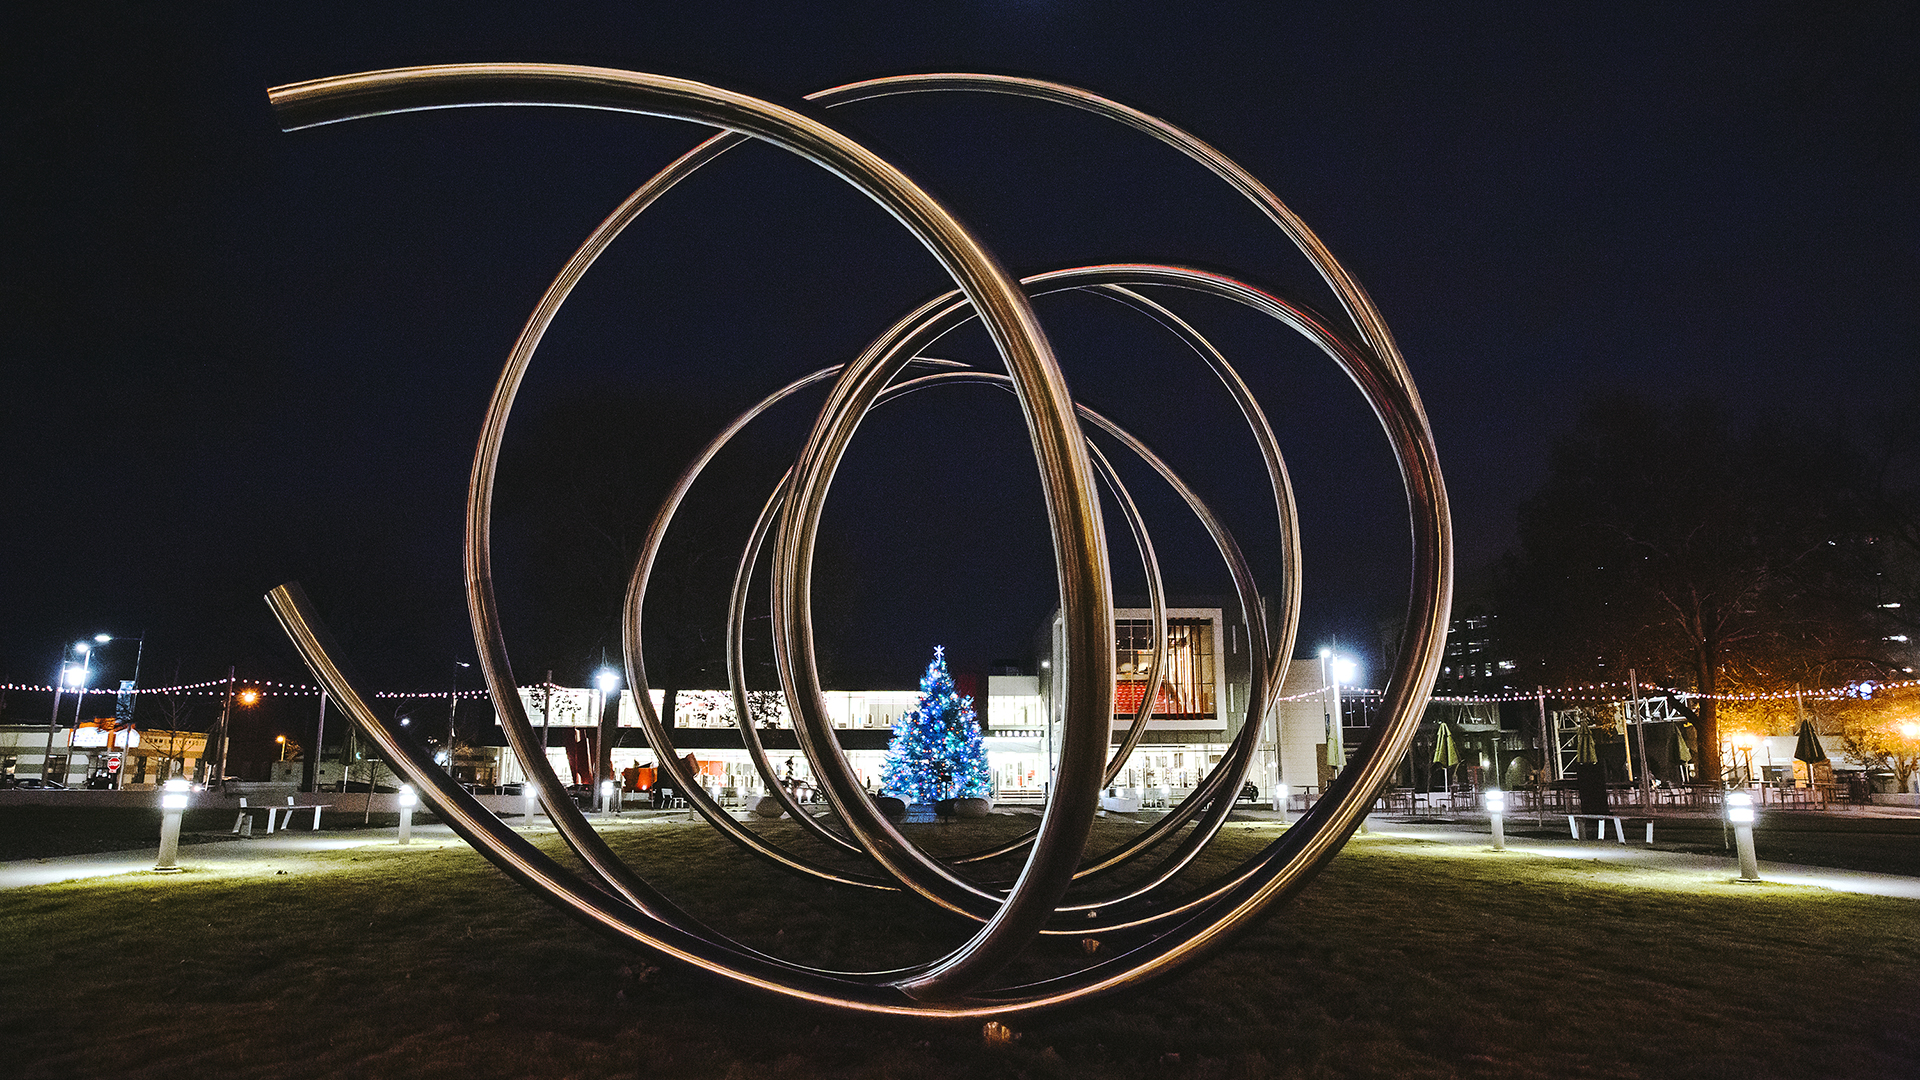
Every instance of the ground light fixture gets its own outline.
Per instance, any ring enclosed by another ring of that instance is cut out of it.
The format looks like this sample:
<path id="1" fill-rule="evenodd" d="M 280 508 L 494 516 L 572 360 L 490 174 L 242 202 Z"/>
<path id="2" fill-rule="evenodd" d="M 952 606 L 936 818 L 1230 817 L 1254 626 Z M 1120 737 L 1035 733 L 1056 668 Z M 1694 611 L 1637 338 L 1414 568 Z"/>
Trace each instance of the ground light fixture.
<path id="1" fill-rule="evenodd" d="M 1743 791 L 1728 791 L 1724 800 L 1726 822 L 1733 827 L 1739 864 L 1740 881 L 1760 881 L 1753 836 L 1753 827 L 1757 816 L 1750 793 Z"/>
<path id="2" fill-rule="evenodd" d="M 600 805 L 600 812 L 606 813 L 613 809 L 614 802 L 615 786 L 611 780 L 605 780 L 599 785 Z"/>
<path id="3" fill-rule="evenodd" d="M 1506 806 L 1506 792 L 1496 788 L 1490 788 L 1484 792 L 1483 797 L 1490 816 L 1493 849 L 1497 851 L 1505 850 L 1503 818 Z"/>
<path id="4" fill-rule="evenodd" d="M 523 783 L 523 796 L 525 800 L 525 810 L 526 824 L 529 829 L 533 826 L 535 817 L 539 809 L 539 788 L 530 776 Z"/>
<path id="5" fill-rule="evenodd" d="M 412 784 L 402 784 L 398 791 L 397 798 L 399 809 L 399 819 L 397 843 L 403 845 L 410 843 L 411 819 L 413 808 L 417 805 L 418 799 Z"/>
<path id="6" fill-rule="evenodd" d="M 183 815 L 190 798 L 190 784 L 185 777 L 175 777 L 166 781 L 162 789 L 160 804 L 162 811 L 162 819 L 158 857 L 154 869 L 159 872 L 174 872 L 180 869 L 177 865 L 177 851 Z"/>

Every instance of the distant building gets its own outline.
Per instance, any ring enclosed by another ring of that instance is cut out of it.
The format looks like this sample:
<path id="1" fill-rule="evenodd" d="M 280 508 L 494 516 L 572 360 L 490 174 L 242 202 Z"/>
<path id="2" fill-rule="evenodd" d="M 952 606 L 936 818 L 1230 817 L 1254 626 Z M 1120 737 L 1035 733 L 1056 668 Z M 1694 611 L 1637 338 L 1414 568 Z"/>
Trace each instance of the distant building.
<path id="1" fill-rule="evenodd" d="M 121 788 L 154 789 L 174 775 L 192 776 L 205 753 L 206 733 L 150 729 L 134 732 L 130 741 L 126 729 L 110 732 L 102 724 L 84 723 L 76 727 L 23 724 L 0 725 L 0 774 L 12 779 L 39 778 L 72 787 L 86 786 L 90 782 L 103 787 L 102 779 L 119 771 Z"/>
<path id="2" fill-rule="evenodd" d="M 1441 672 L 1436 681 L 1435 694 L 1451 696 L 1494 696 L 1517 691 L 1518 665 L 1507 651 L 1498 633 L 1498 615 L 1470 608 L 1450 621 Z"/>

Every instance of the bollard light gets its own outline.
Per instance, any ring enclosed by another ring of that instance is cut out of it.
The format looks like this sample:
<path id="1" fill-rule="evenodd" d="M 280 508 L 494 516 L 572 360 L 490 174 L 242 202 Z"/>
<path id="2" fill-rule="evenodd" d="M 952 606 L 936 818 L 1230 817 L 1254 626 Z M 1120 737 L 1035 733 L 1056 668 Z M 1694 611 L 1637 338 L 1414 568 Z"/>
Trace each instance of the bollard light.
<path id="1" fill-rule="evenodd" d="M 162 788 L 161 807 L 163 813 L 158 856 L 154 870 L 162 872 L 173 872 L 181 869 L 176 865 L 178 844 L 183 815 L 189 801 L 189 782 L 183 777 L 176 777 L 167 781 Z"/>
<path id="2" fill-rule="evenodd" d="M 1273 810 L 1280 815 L 1280 820 L 1285 823 L 1290 807 L 1290 786 L 1284 783 L 1276 783 L 1273 787 Z"/>
<path id="3" fill-rule="evenodd" d="M 1724 798 L 1726 821 L 1733 826 L 1739 865 L 1740 881 L 1760 881 L 1753 836 L 1753 827 L 1756 817 L 1751 795 L 1744 791 L 1728 791 Z"/>
<path id="4" fill-rule="evenodd" d="M 599 789 L 600 801 L 600 813 L 606 813 L 611 810 L 614 793 L 614 783 L 610 780 L 601 782 Z"/>
<path id="5" fill-rule="evenodd" d="M 532 828 L 533 820 L 539 809 L 540 804 L 538 787 L 530 776 L 523 784 L 523 796 L 526 802 L 525 816 L 527 827 Z"/>
<path id="6" fill-rule="evenodd" d="M 397 843 L 404 845 L 410 842 L 411 815 L 418 800 L 413 787 L 409 784 L 403 784 L 398 791 L 398 802 L 400 814 Z"/>
<path id="7" fill-rule="evenodd" d="M 1506 793 L 1498 788 L 1485 790 L 1483 797 L 1490 816 L 1493 849 L 1497 851 L 1504 851 L 1504 829 L 1503 818 L 1506 802 Z"/>

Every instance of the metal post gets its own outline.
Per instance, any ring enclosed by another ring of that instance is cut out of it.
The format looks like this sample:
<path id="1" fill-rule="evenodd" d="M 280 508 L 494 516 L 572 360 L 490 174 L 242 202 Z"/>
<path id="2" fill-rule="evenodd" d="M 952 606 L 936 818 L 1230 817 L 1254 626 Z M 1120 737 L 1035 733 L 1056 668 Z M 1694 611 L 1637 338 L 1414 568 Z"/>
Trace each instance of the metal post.
<path id="1" fill-rule="evenodd" d="M 116 790 L 124 788 L 124 779 L 131 763 L 132 742 L 136 736 L 137 728 L 138 679 L 144 651 L 144 636 L 147 631 L 143 629 L 137 640 L 135 665 L 131 682 L 132 701 L 129 707 L 128 722 L 128 733 L 126 744 L 122 748 L 122 767 L 114 773 L 113 786 Z"/>
<path id="2" fill-rule="evenodd" d="M 459 668 L 466 668 L 471 666 L 466 662 L 455 660 L 456 668 L 450 700 L 449 721 L 449 736 L 447 746 L 447 772 L 450 778 L 454 776 L 454 749 L 457 736 L 455 722 L 459 697 L 458 682 Z"/>
<path id="3" fill-rule="evenodd" d="M 543 761 L 548 756 L 550 744 L 551 699 L 554 691 L 553 672 L 550 668 L 546 673 L 546 678 L 543 690 L 543 701 L 540 749 Z M 527 771 L 527 780 L 528 784 L 533 784 L 533 772 Z"/>
<path id="4" fill-rule="evenodd" d="M 1652 779 L 1645 741 L 1645 720 L 1638 691 L 1636 670 L 1629 668 L 1631 720 L 1634 725 L 1636 742 L 1641 764 L 1640 780 L 1641 807 L 1650 807 L 1652 802 Z"/>
<path id="5" fill-rule="evenodd" d="M 1557 743 L 1552 734 L 1545 704 L 1544 688 L 1536 684 L 1536 700 L 1541 737 L 1542 761 L 1536 804 L 1538 819 L 1537 824 L 1544 825 L 1546 779 L 1550 762 L 1555 781 L 1563 779 L 1561 763 Z"/>
<path id="6" fill-rule="evenodd" d="M 49 778 L 48 771 L 55 739 L 59 730 L 58 717 L 68 663 L 67 656 L 70 647 L 65 647 L 58 663 L 54 681 L 54 693 L 52 710 L 50 715 L 48 736 L 41 766 L 41 776 L 44 781 Z"/>
<path id="7" fill-rule="evenodd" d="M 184 777 L 174 777 L 165 782 L 161 799 L 163 815 L 158 856 L 154 870 L 161 872 L 173 872 L 180 868 L 176 865 L 178 844 L 184 810 L 188 804 L 190 785 Z"/>
<path id="8" fill-rule="evenodd" d="M 219 726 L 219 737 L 217 741 L 217 756 L 213 773 L 208 778 L 207 785 L 209 789 L 224 791 L 224 778 L 230 741 L 230 725 L 231 707 L 234 695 L 235 669 L 230 665 L 229 676 Z M 210 739 L 210 746 L 215 742 Z"/>
<path id="9" fill-rule="evenodd" d="M 316 791 L 319 787 L 319 766 L 322 759 L 322 748 L 324 744 L 324 730 L 325 716 L 328 700 L 327 691 L 323 688 L 319 692 L 320 701 L 315 730 L 315 736 L 311 752 L 306 755 L 303 771 L 301 791 L 306 792 Z M 343 792 L 346 762 L 343 759 Z"/>

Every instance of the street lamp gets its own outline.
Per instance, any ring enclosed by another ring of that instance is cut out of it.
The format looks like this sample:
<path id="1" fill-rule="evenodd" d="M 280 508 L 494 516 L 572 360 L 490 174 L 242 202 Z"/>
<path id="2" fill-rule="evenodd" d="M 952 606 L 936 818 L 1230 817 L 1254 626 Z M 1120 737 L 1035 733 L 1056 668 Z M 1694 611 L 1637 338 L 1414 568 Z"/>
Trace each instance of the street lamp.
<path id="1" fill-rule="evenodd" d="M 1326 725 L 1327 764 L 1337 771 L 1345 766 L 1340 691 L 1342 683 L 1352 685 L 1357 679 L 1358 665 L 1351 658 L 1337 654 L 1331 647 L 1323 647 L 1319 653 L 1323 683 L 1326 688 L 1326 698 L 1323 708 Z"/>
<path id="2" fill-rule="evenodd" d="M 456 665 L 450 697 L 449 720 L 448 719 L 449 732 L 446 751 L 447 757 L 445 764 L 449 777 L 453 775 L 454 763 L 453 758 L 456 735 L 455 721 L 459 697 L 458 683 L 459 679 L 459 669 L 470 668 L 470 663 L 455 659 L 454 664 Z"/>
<path id="3" fill-rule="evenodd" d="M 283 734 L 276 736 L 276 741 L 279 745 L 279 760 L 284 763 L 286 759 L 287 737 Z"/>
<path id="4" fill-rule="evenodd" d="M 1752 784 L 1754 779 L 1753 766 L 1753 752 L 1759 741 L 1759 737 L 1751 732 L 1739 732 L 1732 736 L 1731 741 L 1736 748 L 1744 752 L 1746 763 L 1744 778 L 1747 784 Z"/>
<path id="5" fill-rule="evenodd" d="M 607 812 L 611 805 L 613 784 L 612 749 L 617 737 L 617 713 L 621 680 L 619 672 L 611 667 L 603 667 L 595 674 L 595 683 L 602 696 L 595 781 L 601 794 L 601 812 Z"/>
<path id="6" fill-rule="evenodd" d="M 127 713 L 124 719 L 129 734 L 119 748 L 123 755 L 132 747 L 138 678 L 144 651 L 144 631 L 139 635 L 114 635 L 103 632 L 92 635 L 92 646 L 84 641 L 77 646 L 83 654 L 90 657 L 95 650 L 94 645 L 103 646 L 115 641 L 133 640 L 137 642 L 136 657 L 131 679 L 123 684 L 123 694 L 127 704 Z M 106 751 L 111 755 L 116 748 L 114 738 L 118 733 L 122 719 L 119 713 L 117 698 L 115 722 L 109 733 Z M 112 785 L 115 790 L 121 788 L 125 770 L 123 766 L 112 773 Z M 79 721 L 78 711 L 76 711 L 76 727 Z"/>
<path id="7" fill-rule="evenodd" d="M 53 757 L 54 743 L 59 727 L 58 721 L 62 694 L 68 687 L 72 688 L 76 698 L 75 726 L 78 726 L 84 699 L 84 688 L 90 675 L 88 657 L 91 646 L 86 642 L 80 642 L 63 652 L 58 676 L 55 682 L 53 704 L 49 722 L 49 729 L 40 772 L 44 780 L 53 780 L 49 768 Z M 81 658 L 77 666 L 70 657 L 73 652 L 78 652 Z"/>

